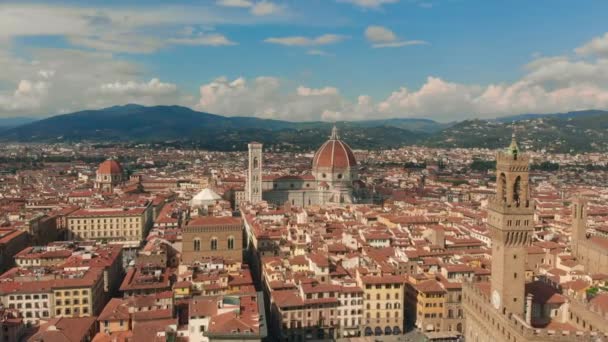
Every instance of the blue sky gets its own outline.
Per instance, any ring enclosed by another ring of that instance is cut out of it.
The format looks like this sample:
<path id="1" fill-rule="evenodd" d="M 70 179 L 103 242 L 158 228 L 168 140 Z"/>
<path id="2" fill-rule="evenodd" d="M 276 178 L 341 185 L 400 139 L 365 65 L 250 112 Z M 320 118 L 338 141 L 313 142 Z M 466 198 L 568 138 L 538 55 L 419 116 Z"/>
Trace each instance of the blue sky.
<path id="1" fill-rule="evenodd" d="M 3 2 L 0 6 L 0 67 L 7 72 L 0 74 L 0 116 L 36 115 L 45 116 L 77 110 L 132 102 L 144 104 L 180 104 L 199 110 L 228 115 L 244 115 L 293 120 L 352 120 L 386 117 L 425 117 L 445 121 L 533 112 L 547 113 L 590 108 L 608 109 L 608 24 L 605 19 L 608 7 L 607 1 L 374 0 L 292 0 L 106 1 Z"/>

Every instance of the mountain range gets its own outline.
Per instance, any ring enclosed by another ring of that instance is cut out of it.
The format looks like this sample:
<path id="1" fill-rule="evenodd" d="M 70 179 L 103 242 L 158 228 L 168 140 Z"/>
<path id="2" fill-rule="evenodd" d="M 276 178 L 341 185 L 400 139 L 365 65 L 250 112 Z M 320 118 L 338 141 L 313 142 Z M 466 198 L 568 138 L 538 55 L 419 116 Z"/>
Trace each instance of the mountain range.
<path id="1" fill-rule="evenodd" d="M 131 104 L 96 110 L 88 110 L 55 116 L 35 121 L 29 118 L 0 119 L 0 141 L 41 142 L 155 142 L 175 144 L 192 144 L 203 148 L 217 150 L 243 150 L 249 141 L 255 140 L 277 149 L 307 150 L 314 149 L 327 139 L 332 123 L 324 122 L 295 122 L 247 117 L 228 117 L 195 111 L 189 108 L 177 106 L 155 106 L 149 107 Z M 588 110 L 555 114 L 525 114 L 488 120 L 468 120 L 450 123 L 439 123 L 429 119 L 401 118 L 337 122 L 342 138 L 355 148 L 371 149 L 378 148 L 395 148 L 412 144 L 443 147 L 481 147 L 496 148 L 507 144 L 514 126 L 524 145 L 529 148 L 560 152 L 596 151 L 608 151 L 608 134 L 604 134 L 608 126 L 608 111 Z"/>

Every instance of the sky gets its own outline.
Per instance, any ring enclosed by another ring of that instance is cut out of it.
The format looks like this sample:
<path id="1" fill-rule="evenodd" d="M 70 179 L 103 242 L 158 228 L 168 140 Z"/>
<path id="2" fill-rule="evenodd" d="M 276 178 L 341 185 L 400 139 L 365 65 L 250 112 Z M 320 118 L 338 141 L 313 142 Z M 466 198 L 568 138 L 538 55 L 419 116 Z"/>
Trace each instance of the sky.
<path id="1" fill-rule="evenodd" d="M 526 113 L 554 113 L 588 109 L 608 109 L 608 1 L 568 0 L 246 0 L 152 0 L 24 1 L 0 1 L 0 117 L 41 117 L 130 103 L 180 105 L 209 113 L 300 121 L 320 120 L 329 121 L 416 117 L 446 122 L 474 118 L 487 118 Z"/>

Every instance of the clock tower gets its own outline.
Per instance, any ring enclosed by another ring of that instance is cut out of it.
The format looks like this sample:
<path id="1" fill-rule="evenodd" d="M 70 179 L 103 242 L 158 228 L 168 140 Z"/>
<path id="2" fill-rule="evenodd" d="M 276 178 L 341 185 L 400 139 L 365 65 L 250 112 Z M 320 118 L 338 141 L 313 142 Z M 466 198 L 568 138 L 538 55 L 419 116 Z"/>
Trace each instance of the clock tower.
<path id="1" fill-rule="evenodd" d="M 497 153 L 496 195 L 488 201 L 488 225 L 491 233 L 492 247 L 491 292 L 492 303 L 494 307 L 502 312 L 509 312 L 524 318 L 525 298 L 525 270 L 526 248 L 530 243 L 534 225 L 534 204 L 530 197 L 529 184 L 529 159 L 527 155 L 521 154 L 514 135 L 510 145 L 506 150 Z"/>

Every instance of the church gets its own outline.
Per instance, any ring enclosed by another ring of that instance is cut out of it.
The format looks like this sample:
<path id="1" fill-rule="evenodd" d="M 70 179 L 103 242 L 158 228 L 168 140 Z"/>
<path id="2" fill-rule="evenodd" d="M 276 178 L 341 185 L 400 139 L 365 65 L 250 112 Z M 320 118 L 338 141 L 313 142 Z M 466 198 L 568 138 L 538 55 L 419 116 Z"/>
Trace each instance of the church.
<path id="1" fill-rule="evenodd" d="M 334 126 L 330 137 L 315 153 L 312 162 L 311 172 L 301 175 L 290 175 L 273 178 L 263 177 L 263 144 L 255 142 L 248 144 L 248 168 L 246 190 L 246 200 L 253 204 L 263 201 L 279 205 L 287 203 L 296 206 L 304 207 L 313 205 L 336 204 L 371 203 L 371 196 L 364 183 L 359 178 L 357 164 L 354 153 L 350 147 L 340 139 L 338 129 Z"/>

